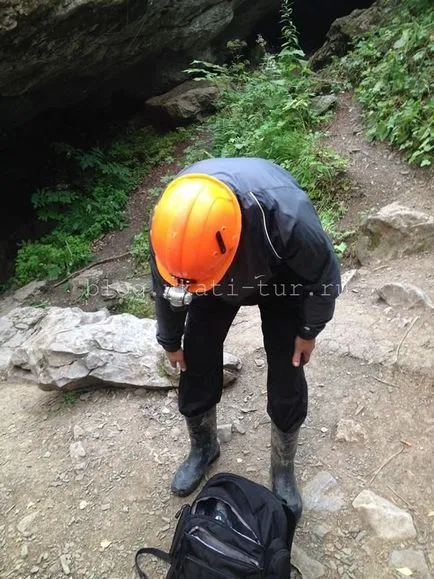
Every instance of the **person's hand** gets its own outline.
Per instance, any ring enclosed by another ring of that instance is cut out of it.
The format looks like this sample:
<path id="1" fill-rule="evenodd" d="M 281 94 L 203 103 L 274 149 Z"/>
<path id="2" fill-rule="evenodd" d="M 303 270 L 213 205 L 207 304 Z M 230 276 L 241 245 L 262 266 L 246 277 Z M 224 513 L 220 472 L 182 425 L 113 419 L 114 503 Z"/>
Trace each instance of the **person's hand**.
<path id="1" fill-rule="evenodd" d="M 186 366 L 184 358 L 184 354 L 183 349 L 180 349 L 174 352 L 170 352 L 166 351 L 166 355 L 172 367 L 176 369 L 178 368 L 182 371 L 186 371 Z"/>
<path id="2" fill-rule="evenodd" d="M 315 339 L 307 340 L 297 336 L 295 342 L 295 348 L 294 353 L 292 359 L 292 363 L 294 367 L 299 367 L 302 363 L 307 364 L 313 351 L 315 347 Z"/>

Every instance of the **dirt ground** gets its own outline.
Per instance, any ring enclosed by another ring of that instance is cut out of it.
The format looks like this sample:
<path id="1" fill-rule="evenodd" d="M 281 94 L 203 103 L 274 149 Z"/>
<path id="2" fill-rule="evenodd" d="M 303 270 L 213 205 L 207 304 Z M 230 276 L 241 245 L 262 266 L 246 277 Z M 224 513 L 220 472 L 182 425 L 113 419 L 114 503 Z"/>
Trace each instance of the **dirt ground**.
<path id="1" fill-rule="evenodd" d="M 170 477 L 188 449 L 183 420 L 177 410 L 176 390 L 158 392 L 139 389 L 98 388 L 75 396 L 42 391 L 31 385 L 3 383 L 0 410 L 0 579 L 133 579 L 134 551 L 143 546 L 169 547 L 179 507 L 194 498 L 180 499 L 170 494 Z M 306 370 L 310 389 L 309 414 L 301 432 L 296 463 L 298 477 L 305 502 L 305 511 L 295 534 L 294 577 L 315 578 L 389 579 L 407 576 L 426 579 L 432 576 L 434 564 L 433 430 L 432 381 L 428 372 L 393 367 L 320 344 Z M 227 350 L 242 357 L 243 367 L 238 381 L 225 389 L 218 410 L 218 424 L 234 424 L 231 441 L 222 444 L 222 455 L 210 472 L 232 471 L 268 485 L 269 451 L 269 420 L 266 413 L 266 366 L 256 308 L 246 308 L 237 317 L 227 339 Z M 349 93 L 343 93 L 330 127 L 329 144 L 350 159 L 349 175 L 358 186 L 340 226 L 343 230 L 356 227 L 363 212 L 396 200 L 433 214 L 433 173 L 410 167 L 384 145 L 367 143 L 363 135 L 358 108 Z M 417 533 L 414 539 L 392 541 L 378 538 L 352 505 L 354 498 L 367 488 L 410 513 Z M 128 209 L 131 227 L 106 237 L 99 246 L 98 258 L 125 253 L 134 234 L 141 228 L 146 189 L 155 186 L 167 168 L 155 168 L 132 198 Z M 122 259 L 102 265 L 109 280 L 125 279 L 133 274 L 133 262 Z M 351 325 L 352 300 L 363 294 L 363 276 L 337 312 L 340 323 Z M 59 288 L 46 295 L 51 305 L 79 305 L 86 310 L 106 305 L 102 303 L 72 303 L 69 295 Z M 360 427 L 352 441 L 340 440 L 336 429 L 342 419 L 355 421 Z M 432 282 L 423 288 L 434 299 L 432 281 L 412 261 L 410 276 Z M 164 579 L 163 564 L 149 560 L 149 579 Z M 377 271 L 378 282 L 387 281 L 390 273 Z M 406 276 L 406 261 L 401 262 L 401 275 Z M 403 332 L 393 337 L 395 350 Z M 371 308 L 367 298 L 362 307 Z M 359 330 L 354 326 L 354 342 Z"/>

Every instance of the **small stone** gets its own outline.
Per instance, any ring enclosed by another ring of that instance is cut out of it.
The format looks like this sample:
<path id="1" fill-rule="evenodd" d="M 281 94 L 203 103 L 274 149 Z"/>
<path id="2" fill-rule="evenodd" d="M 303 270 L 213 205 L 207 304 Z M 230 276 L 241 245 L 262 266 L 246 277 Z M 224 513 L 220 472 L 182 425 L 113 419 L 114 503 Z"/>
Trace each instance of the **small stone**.
<path id="1" fill-rule="evenodd" d="M 351 419 L 340 419 L 337 425 L 336 438 L 337 441 L 355 442 L 362 441 L 366 440 L 367 434 L 364 428 L 360 424 L 355 421 Z"/>
<path id="2" fill-rule="evenodd" d="M 84 448 L 81 442 L 75 442 L 70 444 L 70 456 L 73 461 L 75 461 L 86 456 L 86 453 Z"/>
<path id="3" fill-rule="evenodd" d="M 330 560 L 328 563 L 328 564 L 333 570 L 337 571 L 337 565 L 335 561 L 334 560 Z"/>
<path id="4" fill-rule="evenodd" d="M 322 564 L 308 556 L 304 551 L 295 544 L 293 544 L 292 547 L 291 557 L 293 564 L 300 572 L 302 576 L 311 579 L 318 579 L 324 577 L 326 573 L 326 568 Z"/>
<path id="5" fill-rule="evenodd" d="M 78 425 L 74 425 L 73 430 L 73 436 L 74 440 L 77 440 L 83 436 L 84 436 L 85 433 L 83 429 Z"/>
<path id="6" fill-rule="evenodd" d="M 33 575 L 37 574 L 39 572 L 39 568 L 38 566 L 34 566 L 30 569 L 30 573 Z"/>
<path id="7" fill-rule="evenodd" d="M 21 548 L 20 553 L 22 559 L 26 559 L 28 555 L 28 546 L 27 544 L 23 544 Z"/>
<path id="8" fill-rule="evenodd" d="M 310 510 L 323 511 L 336 511 L 340 510 L 344 503 L 342 494 L 339 489 L 337 480 L 327 471 L 320 471 L 304 486 L 303 493 L 304 504 L 306 511 Z"/>
<path id="9" fill-rule="evenodd" d="M 244 427 L 241 423 L 239 419 L 235 419 L 232 424 L 233 428 L 234 431 L 238 433 L 243 435 L 246 433 L 246 429 Z"/>
<path id="10" fill-rule="evenodd" d="M 233 372 L 237 375 L 242 368 L 242 363 L 241 359 L 237 356 L 225 351 L 223 357 L 223 363 L 224 369 Z"/>
<path id="11" fill-rule="evenodd" d="M 179 427 L 175 426 L 171 429 L 171 434 L 174 440 L 177 440 L 181 434 L 181 430 Z"/>
<path id="12" fill-rule="evenodd" d="M 86 500 L 81 500 L 79 506 L 80 510 L 84 510 L 87 507 L 88 503 Z"/>
<path id="13" fill-rule="evenodd" d="M 70 575 L 71 572 L 70 569 L 68 562 L 68 555 L 64 554 L 60 556 L 60 561 L 62 569 L 65 574 L 66 575 Z"/>
<path id="14" fill-rule="evenodd" d="M 17 527 L 18 531 L 23 534 L 24 534 L 28 532 L 30 526 L 37 516 L 39 512 L 35 512 L 30 514 L 26 516 L 18 522 Z"/>
<path id="15" fill-rule="evenodd" d="M 264 367 L 266 361 L 261 358 L 255 358 L 254 361 L 256 366 L 260 368 Z"/>
<path id="16" fill-rule="evenodd" d="M 324 427 L 320 427 L 322 428 L 320 429 L 322 433 L 326 433 L 328 432 L 328 428 Z"/>
<path id="17" fill-rule="evenodd" d="M 108 503 L 101 505 L 101 509 L 102 511 L 106 511 L 110 509 L 110 504 Z"/>
<path id="18" fill-rule="evenodd" d="M 221 443 L 227 443 L 231 441 L 232 437 L 232 425 L 233 424 L 229 423 L 227 424 L 223 424 L 218 426 L 217 429 L 217 435 Z"/>
<path id="19" fill-rule="evenodd" d="M 315 533 L 318 537 L 323 538 L 332 531 L 332 528 L 328 526 L 325 524 L 319 524 L 313 529 L 314 535 Z"/>
<path id="20" fill-rule="evenodd" d="M 100 545 L 103 550 L 109 547 L 111 543 L 111 541 L 105 539 L 101 541 Z"/>
<path id="21" fill-rule="evenodd" d="M 321 115 L 329 110 L 334 108 L 338 102 L 338 98 L 334 95 L 320 95 L 312 98 L 311 103 L 312 108 L 317 114 Z"/>
<path id="22" fill-rule="evenodd" d="M 396 568 L 396 571 L 401 575 L 406 577 L 410 577 L 413 575 L 413 571 L 412 573 L 411 569 L 405 567 L 403 568 Z"/>
<path id="23" fill-rule="evenodd" d="M 43 458 L 49 458 L 51 457 L 51 453 L 52 452 L 48 451 L 43 455 Z"/>
<path id="24" fill-rule="evenodd" d="M 411 515 L 406 511 L 397 507 L 392 503 L 386 499 L 368 490 L 363 490 L 357 496 L 352 503 L 354 508 L 359 511 L 376 534 L 380 538 L 388 540 L 401 540 L 416 538 L 416 532 Z"/>
<path id="25" fill-rule="evenodd" d="M 400 574 L 407 576 L 414 576 L 428 579 L 430 576 L 429 569 L 425 559 L 424 553 L 421 551 L 413 549 L 405 549 L 403 550 L 396 550 L 391 553 L 389 559 L 389 564 L 393 567 L 395 567 Z M 407 573 L 402 571 L 403 569 L 407 569 Z"/>

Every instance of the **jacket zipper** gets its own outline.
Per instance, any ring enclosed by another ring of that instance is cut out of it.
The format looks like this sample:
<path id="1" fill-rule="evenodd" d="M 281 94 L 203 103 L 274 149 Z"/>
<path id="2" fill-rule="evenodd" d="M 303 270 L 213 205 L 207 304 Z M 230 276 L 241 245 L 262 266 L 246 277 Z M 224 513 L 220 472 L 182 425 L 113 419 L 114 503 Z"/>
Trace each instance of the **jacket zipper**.
<path id="1" fill-rule="evenodd" d="M 269 244 L 276 257 L 280 260 L 284 259 L 277 253 L 277 252 L 271 240 L 267 227 L 265 215 L 263 208 L 256 196 L 255 196 L 253 192 L 250 191 L 249 193 L 253 199 L 254 199 L 260 210 L 262 215 L 263 226 L 266 237 Z"/>

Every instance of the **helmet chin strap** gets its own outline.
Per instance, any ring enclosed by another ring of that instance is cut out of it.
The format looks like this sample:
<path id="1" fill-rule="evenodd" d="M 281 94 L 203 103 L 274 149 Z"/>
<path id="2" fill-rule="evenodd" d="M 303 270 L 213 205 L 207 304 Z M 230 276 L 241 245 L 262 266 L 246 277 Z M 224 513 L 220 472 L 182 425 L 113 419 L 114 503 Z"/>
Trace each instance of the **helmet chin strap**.
<path id="1" fill-rule="evenodd" d="M 168 300 L 172 308 L 176 310 L 185 310 L 187 306 L 191 303 L 193 297 L 192 293 L 188 291 L 184 285 L 178 286 L 167 286 L 164 288 L 163 297 Z"/>

